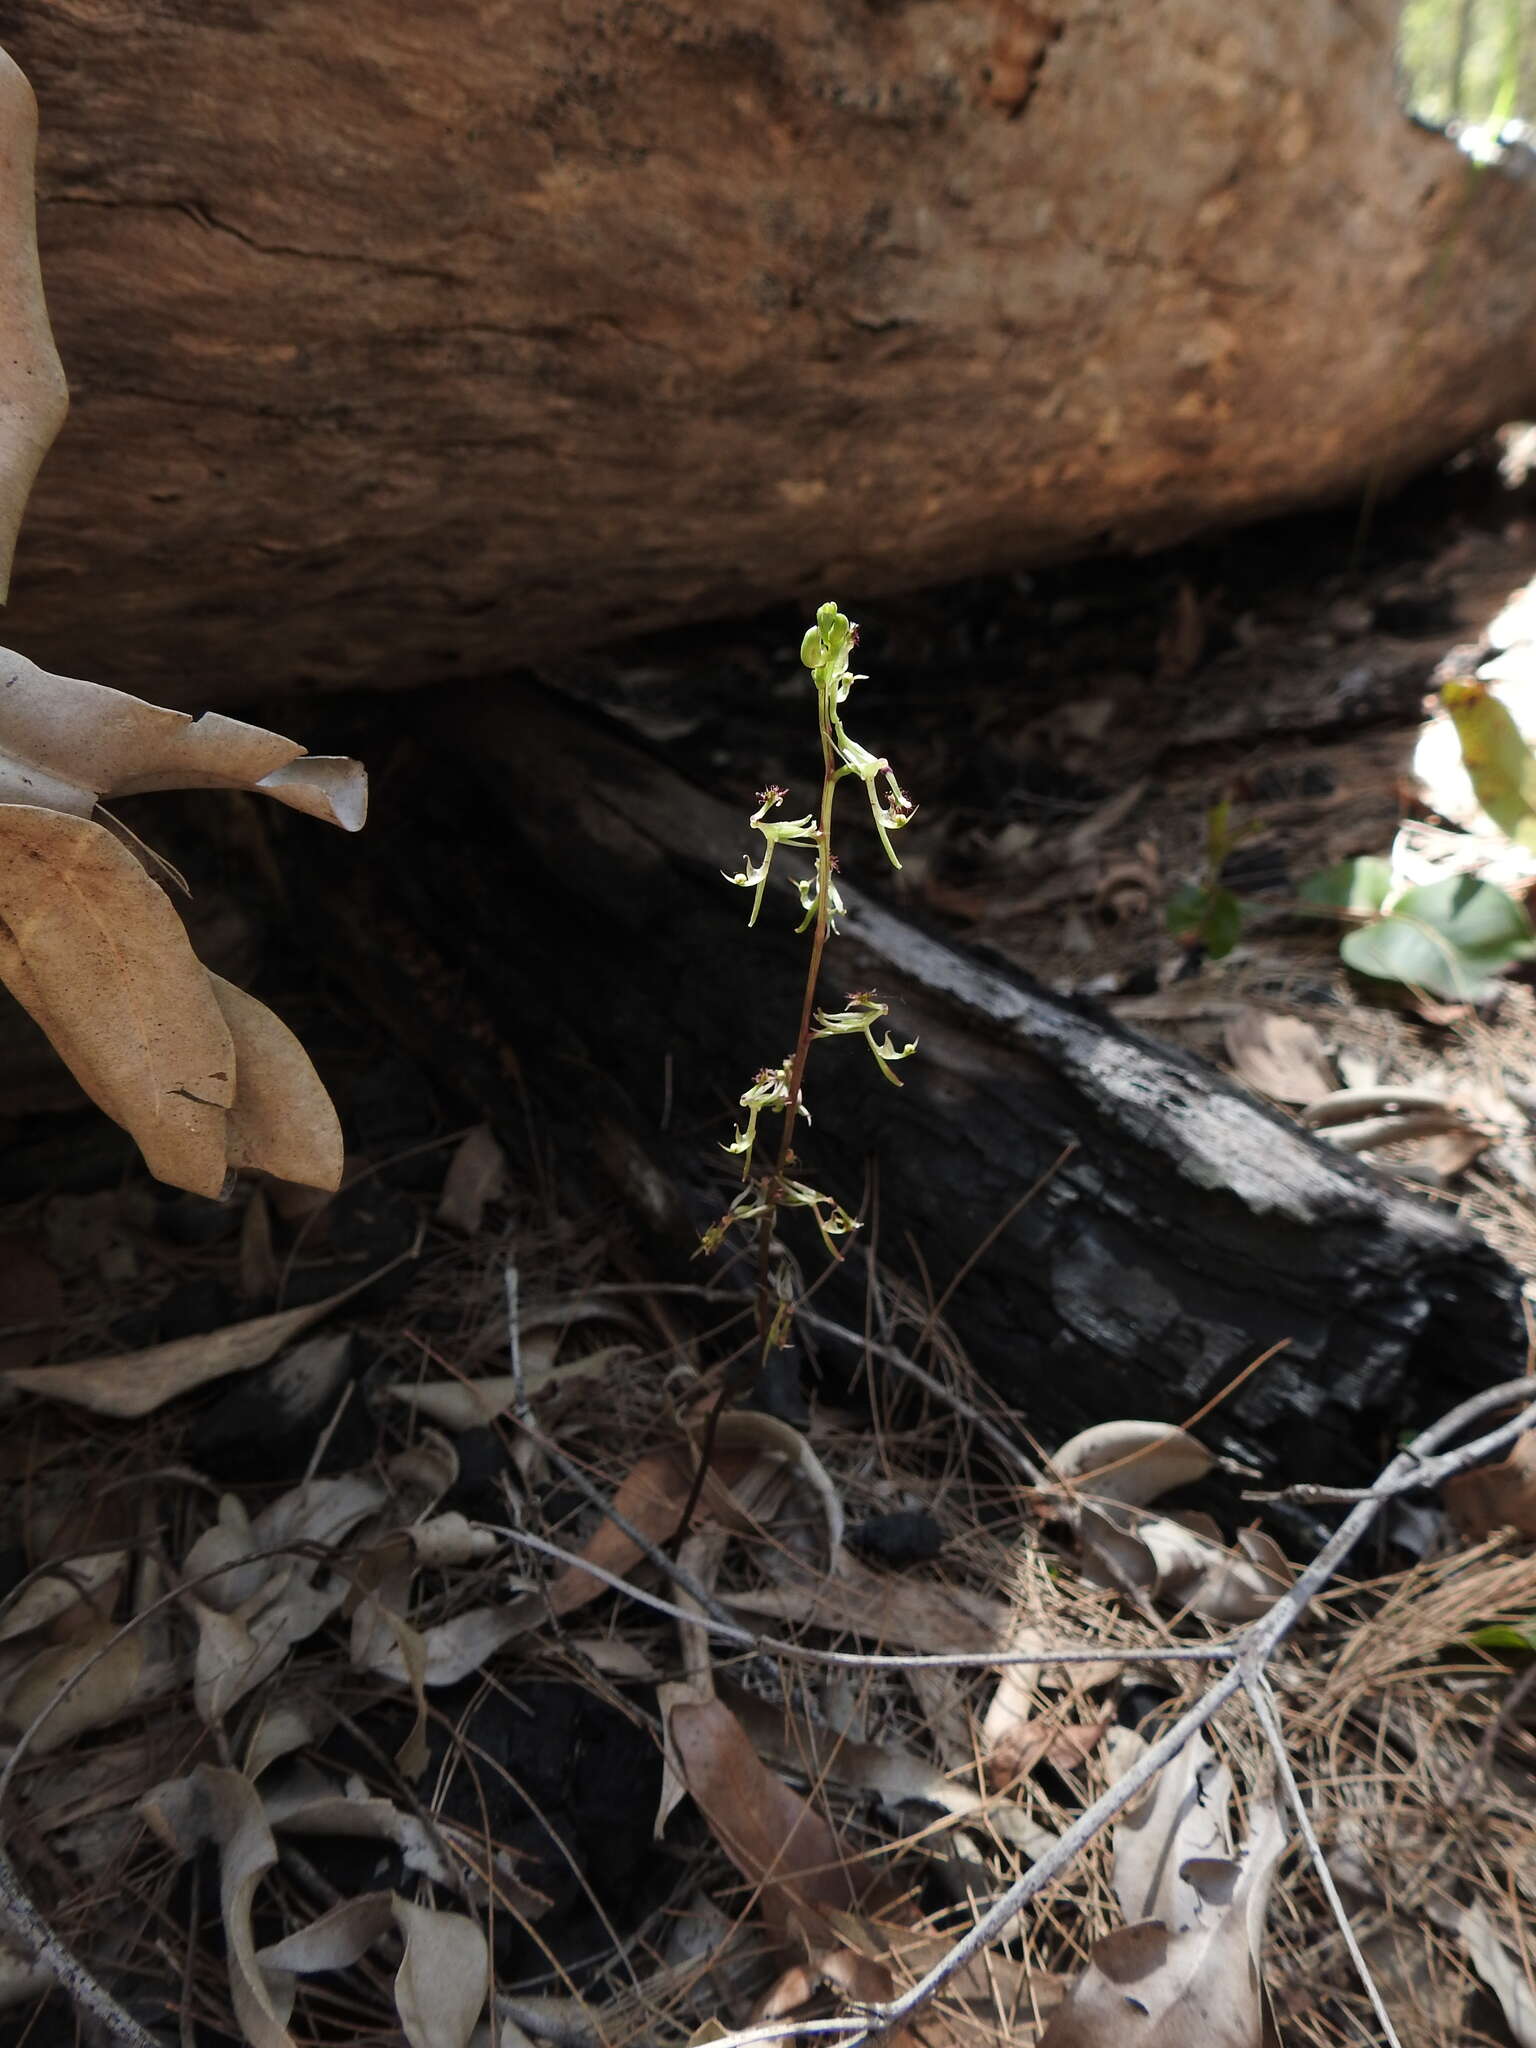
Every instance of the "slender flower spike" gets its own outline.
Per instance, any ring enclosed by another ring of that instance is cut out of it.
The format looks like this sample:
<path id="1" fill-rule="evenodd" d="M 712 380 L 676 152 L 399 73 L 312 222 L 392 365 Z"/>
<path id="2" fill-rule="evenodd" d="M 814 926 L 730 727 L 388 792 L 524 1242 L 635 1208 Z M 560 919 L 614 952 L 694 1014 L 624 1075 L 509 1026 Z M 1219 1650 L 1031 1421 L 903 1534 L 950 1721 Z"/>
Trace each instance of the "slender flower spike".
<path id="1" fill-rule="evenodd" d="M 804 1104 L 804 1077 L 810 1045 L 814 1039 L 837 1035 L 862 1036 L 885 1079 L 900 1086 L 894 1066 L 917 1051 L 916 1040 L 898 1048 L 889 1031 L 879 1029 L 889 1010 L 870 990 L 851 993 L 842 1009 L 814 1008 L 823 950 L 845 909 L 831 839 L 837 785 L 852 778 L 863 782 L 876 830 L 888 860 L 899 868 L 890 835 L 905 826 L 916 810 L 887 761 L 850 738 L 841 710 L 859 676 L 850 667 L 859 629 L 831 602 L 821 605 L 799 651 L 816 693 L 823 771 L 818 815 L 776 821 L 771 816 L 787 799 L 777 785 L 762 790 L 750 822 L 763 841 L 762 854 L 725 879 L 754 891 L 750 923 L 757 923 L 772 862 L 780 844 L 812 851 L 815 874 L 795 882 L 802 913 L 799 932 L 814 932 L 800 1036 L 794 1051 L 779 1067 L 761 1069 L 739 1100 L 746 1119 L 723 1150 L 742 1159 L 742 1186 L 727 1210 L 704 1236 L 703 1249 L 714 1252 L 733 1229 L 756 1226 L 758 1241 L 758 1325 L 764 1355 L 788 1341 L 793 1314 L 793 1300 L 773 1287 L 772 1266 L 778 1219 L 789 1208 L 809 1211 L 832 1258 L 842 1256 L 836 1241 L 859 1228 L 858 1219 L 827 1194 L 799 1179 L 794 1140 L 799 1118 L 811 1122 Z M 753 1170 L 762 1119 L 769 1114 L 782 1119 L 775 1159 L 768 1171 Z"/>
<path id="2" fill-rule="evenodd" d="M 835 1012 L 819 1010 L 815 1013 L 817 1038 L 834 1035 L 863 1035 L 882 1073 L 893 1085 L 902 1086 L 900 1079 L 891 1069 L 893 1063 L 911 1056 L 917 1049 L 917 1039 L 898 1049 L 888 1031 L 879 1043 L 874 1036 L 874 1026 L 889 1014 L 888 1006 L 879 1000 L 872 991 L 850 992 L 845 1009 Z"/>

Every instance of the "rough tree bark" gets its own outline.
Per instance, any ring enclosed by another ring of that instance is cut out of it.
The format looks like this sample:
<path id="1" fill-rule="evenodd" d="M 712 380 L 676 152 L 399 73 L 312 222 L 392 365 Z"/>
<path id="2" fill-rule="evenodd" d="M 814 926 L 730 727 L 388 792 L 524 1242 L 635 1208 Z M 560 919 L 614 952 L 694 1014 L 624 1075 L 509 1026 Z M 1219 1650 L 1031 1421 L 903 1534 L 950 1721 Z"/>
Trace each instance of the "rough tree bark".
<path id="1" fill-rule="evenodd" d="M 1469 165 L 1401 112 L 1393 78 L 1391 0 L 565 0 L 363 0 L 339 10 L 296 0 L 0 0 L 0 32 L 39 90 L 44 273 L 76 407 L 37 488 L 6 634 L 43 662 L 196 705 L 282 686 L 490 675 L 554 647 L 832 588 L 854 595 L 1118 543 L 1147 544 L 1387 478 L 1442 454 L 1536 398 L 1536 185 Z"/>
<path id="2" fill-rule="evenodd" d="M 1414 1418 L 1517 1369 L 1524 1345 L 1517 1276 L 1472 1231 L 1309 1137 L 1193 1061 L 1124 1030 L 1099 1011 L 980 964 L 846 887 L 850 910 L 829 962 L 828 996 L 871 985 L 891 1004 L 896 1037 L 922 1040 L 893 1090 L 856 1043 L 818 1047 L 807 1087 L 815 1124 L 802 1141 L 808 1177 L 855 1203 L 875 1168 L 881 1257 L 914 1277 L 913 1246 L 941 1288 L 1001 1222 L 1007 1224 L 956 1295 L 950 1314 L 976 1364 L 1048 1445 L 1109 1414 L 1182 1420 L 1281 1339 L 1287 1345 L 1203 1426 L 1264 1471 L 1357 1474 Z M 345 863 L 305 841 L 294 899 L 392 1029 L 515 1138 L 524 1120 L 502 1048 L 511 1047 L 545 1119 L 567 1116 L 579 1150 L 561 1149 L 563 1172 L 584 1152 L 652 1238 L 646 1271 L 669 1240 L 690 1277 L 697 1230 L 731 1197 L 730 1166 L 718 1151 L 754 1066 L 780 1060 L 792 1041 L 806 962 L 790 880 L 776 877 L 757 929 L 745 930 L 746 899 L 719 879 L 746 839 L 744 820 L 619 731 L 533 689 L 422 692 L 407 714 L 423 753 L 394 761 L 394 799 L 374 825 L 370 861 Z M 842 1311 L 862 1325 L 858 1287 Z"/>

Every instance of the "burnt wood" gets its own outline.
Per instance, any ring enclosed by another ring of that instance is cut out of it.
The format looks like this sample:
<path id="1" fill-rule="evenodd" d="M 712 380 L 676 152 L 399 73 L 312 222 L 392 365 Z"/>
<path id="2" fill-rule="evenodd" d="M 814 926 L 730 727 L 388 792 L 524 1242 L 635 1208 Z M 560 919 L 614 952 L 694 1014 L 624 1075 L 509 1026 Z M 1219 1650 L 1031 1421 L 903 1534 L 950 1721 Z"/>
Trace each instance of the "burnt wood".
<path id="1" fill-rule="evenodd" d="M 824 995 L 872 985 L 890 1005 L 897 1036 L 921 1039 L 895 1090 L 853 1040 L 818 1047 L 807 1084 L 814 1125 L 801 1144 L 807 1176 L 852 1204 L 878 1174 L 881 1260 L 915 1277 L 910 1244 L 940 1288 L 1035 1182 L 1043 1182 L 963 1281 L 948 1314 L 974 1362 L 1047 1447 L 1085 1423 L 1120 1415 L 1183 1420 L 1271 1344 L 1287 1344 L 1204 1425 L 1230 1451 L 1268 1472 L 1326 1480 L 1360 1474 L 1405 1425 L 1520 1367 L 1524 1352 L 1517 1274 L 1457 1219 L 1330 1149 L 1193 1059 L 1128 1030 L 1097 1008 L 980 961 L 864 893 L 851 877 L 878 875 L 881 856 L 866 829 L 850 824 L 844 858 L 847 907 Z M 788 874 L 771 886 L 757 930 L 746 931 L 747 896 L 720 879 L 747 847 L 744 815 L 686 781 L 632 735 L 527 684 L 413 698 L 414 754 L 387 781 L 367 860 L 352 846 L 310 892 L 312 908 L 425 1059 L 455 1062 L 459 1087 L 506 1129 L 523 1126 L 524 1090 L 609 1174 L 626 1180 L 628 1211 L 681 1259 L 733 1190 L 719 1147 L 752 1070 L 783 1058 L 792 1042 L 806 955 Z M 434 998 L 419 995 L 408 949 L 430 953 Z"/>

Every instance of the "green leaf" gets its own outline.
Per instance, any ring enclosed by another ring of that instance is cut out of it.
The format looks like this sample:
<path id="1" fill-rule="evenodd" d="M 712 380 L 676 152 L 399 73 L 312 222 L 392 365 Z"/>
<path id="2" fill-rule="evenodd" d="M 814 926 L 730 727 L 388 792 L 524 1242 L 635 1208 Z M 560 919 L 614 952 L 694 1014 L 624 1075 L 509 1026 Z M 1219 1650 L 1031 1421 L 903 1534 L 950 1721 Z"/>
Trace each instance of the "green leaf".
<path id="1" fill-rule="evenodd" d="M 1392 884 L 1392 868 L 1387 860 L 1373 856 L 1363 856 L 1334 863 L 1306 878 L 1299 884 L 1298 895 L 1302 902 L 1324 909 L 1363 913 L 1375 913 L 1381 910 Z"/>
<path id="2" fill-rule="evenodd" d="M 1378 978 L 1393 980 L 1450 1000 L 1471 1000 L 1484 982 L 1536 950 L 1536 938 L 1525 910 L 1494 885 L 1464 875 L 1411 890 L 1398 901 L 1389 917 L 1343 937 L 1340 955 L 1353 970 Z"/>
<path id="3" fill-rule="evenodd" d="M 1243 921 L 1243 907 L 1236 895 L 1226 888 L 1216 888 L 1209 892 L 1206 914 L 1200 930 L 1200 937 L 1210 958 L 1219 959 L 1230 953 L 1240 938 Z"/>
<path id="4" fill-rule="evenodd" d="M 1203 885 L 1187 883 L 1178 887 L 1170 897 L 1165 908 L 1165 924 L 1169 932 L 1177 937 L 1197 935 L 1205 919 L 1209 892 Z"/>
<path id="5" fill-rule="evenodd" d="M 1481 807 L 1506 836 L 1528 847 L 1536 847 L 1536 758 L 1507 706 L 1478 682 L 1449 682 L 1441 688 L 1441 698 L 1454 723 L 1468 775 Z"/>
<path id="6" fill-rule="evenodd" d="M 1197 884 L 1184 884 L 1174 891 L 1165 908 L 1165 924 L 1170 933 L 1177 937 L 1199 941 L 1211 959 L 1219 959 L 1231 952 L 1241 934 L 1244 912 L 1240 900 L 1227 888 Z"/>
<path id="7" fill-rule="evenodd" d="M 1531 1632 L 1534 1622 L 1523 1628 L 1500 1624 L 1488 1625 L 1470 1633 L 1468 1640 L 1472 1645 L 1485 1650 L 1536 1653 L 1536 1637 Z"/>

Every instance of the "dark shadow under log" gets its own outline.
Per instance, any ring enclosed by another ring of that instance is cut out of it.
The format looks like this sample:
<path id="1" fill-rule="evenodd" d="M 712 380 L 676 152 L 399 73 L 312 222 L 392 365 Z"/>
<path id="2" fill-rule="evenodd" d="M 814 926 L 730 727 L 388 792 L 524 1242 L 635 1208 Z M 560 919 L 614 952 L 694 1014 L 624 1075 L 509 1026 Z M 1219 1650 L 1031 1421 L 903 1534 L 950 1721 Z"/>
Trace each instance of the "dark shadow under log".
<path id="1" fill-rule="evenodd" d="M 966 1277 L 948 1312 L 974 1363 L 1047 1447 L 1086 1423 L 1118 1415 L 1183 1420 L 1273 1344 L 1287 1347 L 1218 1408 L 1206 1430 L 1265 1472 L 1335 1481 L 1376 1466 L 1380 1445 L 1417 1418 L 1521 1367 L 1518 1276 L 1458 1220 L 1322 1146 L 1197 1062 L 1133 1034 L 1097 1010 L 977 961 L 845 885 L 849 905 L 825 994 L 872 985 L 890 1005 L 897 1036 L 922 1040 L 896 1091 L 855 1043 L 818 1047 L 807 1088 L 815 1125 L 802 1144 L 808 1178 L 851 1202 L 878 1186 L 881 1259 L 912 1274 L 911 1246 L 940 1289 L 1035 1183 L 1042 1182 Z M 503 1123 L 519 1112 L 488 1035 L 514 1046 L 533 1093 L 612 1158 L 649 1158 L 697 1197 L 696 1222 L 730 1199 L 729 1164 L 718 1150 L 750 1073 L 783 1057 L 792 1041 L 805 957 L 788 877 L 771 889 L 757 931 L 746 931 L 746 896 L 720 881 L 747 843 L 743 817 L 686 782 L 630 736 L 529 687 L 425 693 L 411 707 L 419 773 L 399 774 L 377 813 L 372 860 L 321 882 L 335 941 L 370 968 L 375 999 L 401 1010 L 427 1056 L 457 1032 L 460 1087 Z M 409 993 L 391 933 L 423 932 L 464 995 L 434 1021 Z M 845 867 L 870 874 L 881 856 L 857 829 Z"/>

